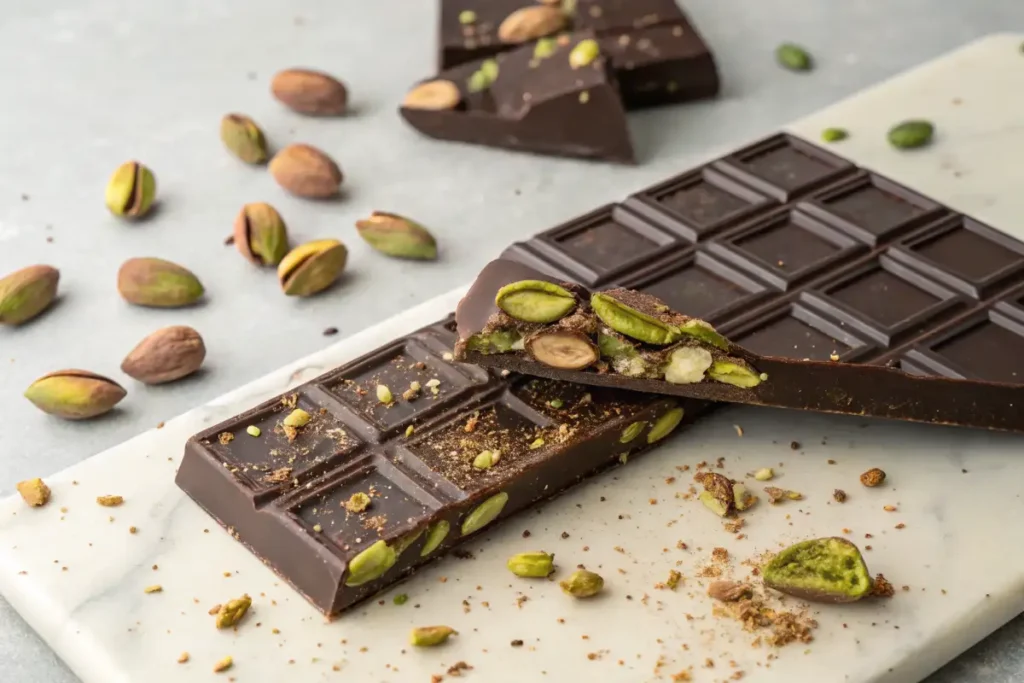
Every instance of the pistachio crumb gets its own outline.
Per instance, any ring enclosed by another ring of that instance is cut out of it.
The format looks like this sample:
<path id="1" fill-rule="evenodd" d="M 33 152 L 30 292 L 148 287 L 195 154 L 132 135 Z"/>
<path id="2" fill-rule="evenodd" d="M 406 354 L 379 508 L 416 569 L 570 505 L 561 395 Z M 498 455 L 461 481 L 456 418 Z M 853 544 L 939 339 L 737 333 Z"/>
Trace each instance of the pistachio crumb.
<path id="1" fill-rule="evenodd" d="M 39 478 L 32 479 L 19 482 L 16 487 L 23 500 L 30 506 L 35 507 L 40 507 L 45 505 L 49 500 L 51 496 L 51 491 L 47 485 Z"/>
<path id="2" fill-rule="evenodd" d="M 247 434 L 255 438 L 261 436 L 261 429 L 254 425 L 249 425 L 246 429 Z"/>
<path id="3" fill-rule="evenodd" d="M 123 504 L 124 498 L 118 495 L 106 495 L 97 497 L 96 502 L 100 505 L 106 507 L 117 507 Z"/>
<path id="4" fill-rule="evenodd" d="M 181 664 L 189 662 L 190 657 L 189 653 L 186 651 L 180 654 L 177 660 L 177 663 Z"/>
<path id="5" fill-rule="evenodd" d="M 770 467 L 758 469 L 754 474 L 754 478 L 759 481 L 766 481 L 770 480 L 774 478 L 774 470 Z"/>
<path id="6" fill-rule="evenodd" d="M 144 588 L 144 593 L 149 594 L 161 592 L 163 590 L 161 585 L 152 585 Z"/>
<path id="7" fill-rule="evenodd" d="M 393 401 L 393 396 L 391 391 L 386 385 L 378 384 L 375 390 L 378 401 L 383 404 L 391 404 Z"/>
<path id="8" fill-rule="evenodd" d="M 450 352 L 445 352 L 442 356 L 443 360 L 450 362 L 454 360 L 454 355 Z"/>
<path id="9" fill-rule="evenodd" d="M 227 656 L 215 663 L 213 670 L 216 673 L 220 673 L 229 669 L 233 666 L 233 659 L 231 656 Z"/>

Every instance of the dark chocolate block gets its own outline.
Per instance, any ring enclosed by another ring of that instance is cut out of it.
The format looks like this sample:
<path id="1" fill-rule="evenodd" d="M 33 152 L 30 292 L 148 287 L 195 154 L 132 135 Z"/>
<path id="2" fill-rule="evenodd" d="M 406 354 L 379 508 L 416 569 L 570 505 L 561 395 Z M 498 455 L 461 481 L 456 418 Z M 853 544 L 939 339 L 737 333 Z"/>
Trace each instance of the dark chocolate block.
<path id="1" fill-rule="evenodd" d="M 611 61 L 627 110 L 713 97 L 719 92 L 719 77 L 713 57 L 705 42 L 673 0 L 571 0 L 560 5 L 567 14 L 566 30 L 593 31 Z M 439 39 L 439 71 L 488 58 L 516 47 L 499 39 L 499 28 L 510 15 L 525 8 L 536 7 L 539 3 L 534 0 L 441 0 Z"/>
<path id="2" fill-rule="evenodd" d="M 435 138 L 546 154 L 634 163 L 634 154 L 618 89 L 605 57 L 600 55 L 584 66 L 570 63 L 570 55 L 576 46 L 593 37 L 588 32 L 560 37 L 539 54 L 533 44 L 499 54 L 494 59 L 467 63 L 442 72 L 436 79 L 454 84 L 460 92 L 460 103 L 451 109 L 415 108 L 408 103 L 400 109 L 403 118 L 421 133 Z M 486 88 L 480 89 L 475 74 L 489 70 L 496 75 Z"/>

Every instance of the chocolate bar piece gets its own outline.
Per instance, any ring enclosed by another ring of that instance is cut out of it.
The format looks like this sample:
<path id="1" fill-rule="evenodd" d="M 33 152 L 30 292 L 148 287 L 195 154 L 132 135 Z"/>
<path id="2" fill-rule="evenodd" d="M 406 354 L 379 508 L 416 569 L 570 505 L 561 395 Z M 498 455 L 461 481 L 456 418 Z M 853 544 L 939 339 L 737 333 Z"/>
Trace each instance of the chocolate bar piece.
<path id="1" fill-rule="evenodd" d="M 874 399 L 866 385 L 859 390 L 863 401 L 839 408 L 901 419 L 972 425 L 1003 430 L 1024 431 L 1021 409 L 1024 366 L 1024 243 L 797 138 L 778 134 L 695 168 L 510 248 L 501 257 L 527 264 L 557 282 L 575 282 L 592 289 L 622 287 L 652 294 L 674 309 L 707 321 L 728 339 L 757 356 L 824 362 L 820 383 L 812 387 L 786 386 L 778 368 L 757 366 L 770 377 L 757 391 L 777 391 L 773 400 L 792 405 L 804 400 L 820 409 L 850 398 L 827 394 L 839 373 L 853 384 L 863 376 L 881 383 Z M 900 394 L 892 385 L 921 387 L 928 395 Z M 784 400 L 783 392 L 803 391 Z M 917 385 L 911 376 L 929 378 Z"/>
<path id="2" fill-rule="evenodd" d="M 577 33 L 524 46 L 488 59 L 460 65 L 442 73 L 436 80 L 415 87 L 400 110 L 407 122 L 424 134 L 435 138 L 547 154 L 634 163 L 634 155 L 621 99 L 607 62 L 591 33 Z M 425 92 L 445 88 L 453 94 L 446 107 L 436 106 L 433 100 L 420 97 Z"/>
<path id="3" fill-rule="evenodd" d="M 582 384 L 735 403 L 1024 432 L 1024 384 L 923 376 L 884 366 L 835 362 L 839 355 L 825 361 L 789 359 L 758 355 L 729 341 L 704 321 L 676 312 L 651 293 L 619 288 L 595 292 L 567 283 L 559 283 L 518 262 L 500 259 L 487 264 L 456 310 L 459 338 L 454 357 L 464 362 Z"/>
<path id="4" fill-rule="evenodd" d="M 560 9 L 564 14 L 564 23 L 549 23 L 551 36 L 566 30 L 593 31 L 610 60 L 627 110 L 714 97 L 719 91 L 719 77 L 713 57 L 705 42 L 673 0 L 580 0 L 538 10 L 539 2 L 528 0 L 441 0 L 439 70 L 444 71 L 468 62 L 476 62 L 516 47 L 521 43 L 503 41 L 501 27 L 506 21 L 513 22 L 523 11 L 555 12 Z"/>
<path id="5" fill-rule="evenodd" d="M 707 404 L 488 372 L 476 367 L 443 359 L 455 341 L 454 323 L 447 319 L 399 340 L 189 439 L 176 481 L 179 487 L 322 612 L 332 617 L 403 578 L 460 544 L 487 525 L 552 496 L 592 474 L 650 448 L 678 426 L 694 420 Z"/>

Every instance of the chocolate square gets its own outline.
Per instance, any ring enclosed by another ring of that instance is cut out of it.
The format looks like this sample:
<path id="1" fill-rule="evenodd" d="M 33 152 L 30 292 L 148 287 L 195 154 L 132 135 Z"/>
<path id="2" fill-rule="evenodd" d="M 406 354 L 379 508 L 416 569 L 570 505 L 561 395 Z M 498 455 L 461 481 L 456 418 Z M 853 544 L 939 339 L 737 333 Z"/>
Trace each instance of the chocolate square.
<path id="1" fill-rule="evenodd" d="M 914 361 L 946 377 L 1015 384 L 1024 384 L 1024 322 L 1013 320 L 998 311 L 989 309 L 980 311 L 952 326 L 919 343 L 908 355 Z"/>
<path id="2" fill-rule="evenodd" d="M 862 360 L 878 352 L 870 343 L 826 318 L 807 304 L 787 302 L 722 330 L 733 342 L 759 355 L 806 360 L 826 361 L 835 360 L 848 362 Z"/>

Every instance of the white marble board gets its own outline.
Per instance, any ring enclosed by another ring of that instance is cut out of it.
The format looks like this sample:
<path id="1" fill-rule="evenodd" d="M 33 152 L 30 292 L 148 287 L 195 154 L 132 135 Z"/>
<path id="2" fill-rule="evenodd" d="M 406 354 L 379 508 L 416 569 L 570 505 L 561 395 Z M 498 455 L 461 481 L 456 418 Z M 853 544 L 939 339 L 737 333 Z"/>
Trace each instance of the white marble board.
<path id="1" fill-rule="evenodd" d="M 1023 442 L 1019 436 L 743 408 L 723 409 L 656 451 L 490 531 L 470 546 L 475 560 L 449 559 L 331 625 L 207 517 L 173 485 L 173 476 L 187 436 L 449 312 L 462 292 L 449 293 L 314 354 L 47 479 L 54 493 L 50 506 L 30 511 L 17 497 L 0 502 L 0 591 L 86 683 L 216 681 L 212 664 L 230 654 L 236 664 L 220 677 L 241 681 L 426 681 L 460 659 L 473 666 L 466 679 L 493 682 L 561 680 L 656 681 L 691 667 L 693 681 L 729 681 L 738 670 L 757 683 L 916 682 L 1024 610 L 1024 552 L 1015 520 L 1024 514 L 1019 482 L 1024 480 Z M 846 126 L 852 135 L 836 152 L 1024 240 L 1024 63 L 1020 34 L 991 36 L 789 126 L 790 132 L 816 142 L 824 126 Z M 910 589 L 889 601 L 815 609 L 820 626 L 812 644 L 784 647 L 771 662 L 734 621 L 715 619 L 697 572 L 716 545 L 729 549 L 737 577 L 748 573 L 739 561 L 798 539 L 846 533 L 864 547 L 871 569 Z M 747 537 L 739 541 L 697 502 L 674 497 L 689 485 L 675 467 L 720 458 L 733 477 L 770 464 L 783 473 L 778 485 L 805 493 L 807 500 L 776 507 L 761 505 L 748 515 Z M 579 562 L 607 576 L 607 594 L 591 602 L 571 602 L 552 582 L 515 580 L 503 567 L 508 554 L 538 548 L 554 551 L 563 575 Z M 883 133 L 897 119 L 918 116 L 935 121 L 938 132 L 932 149 L 907 153 L 890 149 Z M 246 592 L 255 597 L 254 610 L 237 631 L 215 631 L 207 608 Z M 413 651 L 404 644 L 410 626 L 447 623 L 461 634 L 437 651 Z M 890 484 L 870 491 L 858 485 L 858 473 L 877 465 L 889 472 Z M 674 593 L 653 588 L 675 567 L 688 578 Z M 96 495 L 123 494 L 127 503 L 113 510 L 96 506 Z M 844 506 L 830 500 L 837 486 L 850 494 Z M 409 603 L 396 607 L 390 598 L 407 592 Z M 164 591 L 146 595 L 142 589 L 156 583 Z"/>

